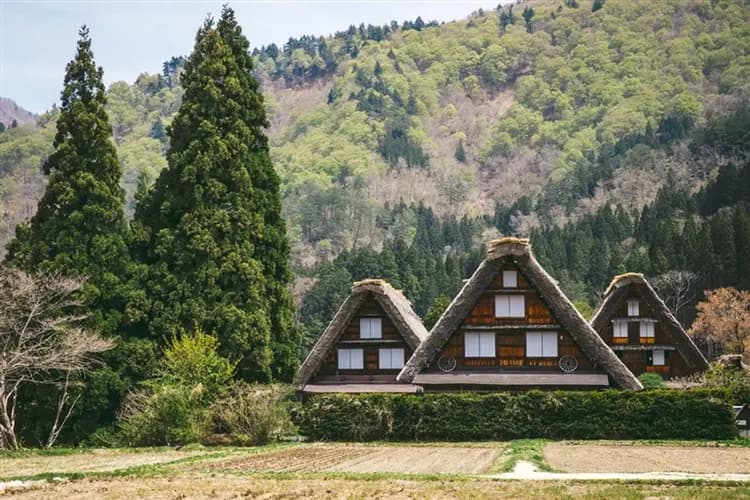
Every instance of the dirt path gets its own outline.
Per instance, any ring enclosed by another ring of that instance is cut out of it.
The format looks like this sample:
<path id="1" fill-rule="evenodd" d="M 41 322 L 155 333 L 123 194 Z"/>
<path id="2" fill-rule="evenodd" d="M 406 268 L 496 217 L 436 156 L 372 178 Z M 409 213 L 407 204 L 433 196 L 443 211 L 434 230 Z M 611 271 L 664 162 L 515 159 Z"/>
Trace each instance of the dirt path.
<path id="1" fill-rule="evenodd" d="M 661 473 L 674 472 L 704 474 L 750 474 L 750 448 L 744 447 L 665 446 L 657 445 L 635 445 L 623 446 L 603 444 L 584 444 L 550 443 L 544 449 L 545 460 L 555 470 L 578 473 Z"/>

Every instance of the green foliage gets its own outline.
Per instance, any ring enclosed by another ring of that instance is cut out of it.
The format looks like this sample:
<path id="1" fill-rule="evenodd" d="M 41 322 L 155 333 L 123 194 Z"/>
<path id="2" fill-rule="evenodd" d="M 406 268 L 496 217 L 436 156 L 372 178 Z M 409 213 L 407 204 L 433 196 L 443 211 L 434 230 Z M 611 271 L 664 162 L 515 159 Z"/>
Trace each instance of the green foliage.
<path id="1" fill-rule="evenodd" d="M 209 409 L 209 434 L 229 434 L 232 441 L 242 445 L 261 445 L 276 441 L 283 437 L 294 433 L 295 429 L 290 419 L 291 398 L 293 391 L 291 387 L 278 385 L 254 385 L 239 383 L 224 397 L 215 402 Z"/>
<path id="2" fill-rule="evenodd" d="M 314 439 L 339 440 L 423 440 L 446 441 L 503 440 L 527 438 L 574 439 L 731 439 L 736 433 L 731 405 L 712 391 L 701 390 L 685 391 L 656 390 L 639 393 L 609 390 L 590 392 L 551 392 L 533 391 L 521 394 L 484 394 L 366 395 L 330 395 L 313 397 L 294 413 L 294 419 L 303 434 Z"/>
<path id="3" fill-rule="evenodd" d="M 135 330 L 146 330 L 155 338 L 176 334 L 183 329 L 211 331 L 218 337 L 221 353 L 235 361 L 242 360 L 237 373 L 247 380 L 291 379 L 298 363 L 299 336 L 293 321 L 291 298 L 287 289 L 290 273 L 287 260 L 289 252 L 279 194 L 279 180 L 271 164 L 264 129 L 267 125 L 263 100 L 252 72 L 252 61 L 248 53 L 248 43 L 229 8 L 225 7 L 216 29 L 210 20 L 199 30 L 194 51 L 185 64 L 182 80 L 184 94 L 181 107 L 168 129 L 170 144 L 167 169 L 162 171 L 153 188 L 137 206 L 134 223 L 135 253 L 147 270 L 145 287 L 149 297 Z"/>
<path id="4" fill-rule="evenodd" d="M 727 390 L 731 394 L 732 402 L 736 404 L 747 403 L 750 399 L 750 375 L 747 371 L 734 369 L 720 362 L 714 364 L 706 371 L 701 376 L 699 381 L 706 387 Z"/>
<path id="5" fill-rule="evenodd" d="M 664 379 L 657 373 L 642 373 L 638 378 L 641 383 L 646 390 L 655 389 L 661 389 L 665 387 Z"/>
<path id="6" fill-rule="evenodd" d="M 221 394 L 226 388 L 232 379 L 236 370 L 236 363 L 232 363 L 218 354 L 218 340 L 212 336 L 199 331 L 194 333 L 185 333 L 171 340 L 170 344 L 164 349 L 163 358 L 162 378 L 166 384 L 190 387 L 196 387 L 200 385 L 205 393 L 212 395 Z"/>
<path id="7" fill-rule="evenodd" d="M 425 326 L 429 331 L 435 325 L 442 314 L 447 309 L 451 302 L 451 298 L 446 295 L 442 294 L 437 296 L 425 315 L 423 321 Z"/>

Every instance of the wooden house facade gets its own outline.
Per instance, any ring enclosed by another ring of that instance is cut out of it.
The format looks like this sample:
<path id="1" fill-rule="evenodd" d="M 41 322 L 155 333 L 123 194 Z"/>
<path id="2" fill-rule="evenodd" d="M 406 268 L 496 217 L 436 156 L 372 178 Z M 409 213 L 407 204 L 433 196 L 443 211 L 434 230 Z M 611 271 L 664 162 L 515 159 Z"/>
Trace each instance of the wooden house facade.
<path id="1" fill-rule="evenodd" d="M 605 292 L 603 300 L 591 321 L 591 325 L 601 337 L 636 376 L 646 373 L 657 373 L 667 380 L 676 377 L 684 377 L 708 369 L 709 364 L 698 348 L 668 308 L 642 274 L 626 273 L 615 277 Z"/>
<path id="2" fill-rule="evenodd" d="M 615 386 L 628 389 L 642 389 L 641 384 L 585 321 L 553 280 L 541 267 L 533 256 L 528 239 L 502 238 L 491 243 L 487 256 L 441 317 L 398 376 L 398 381 L 422 385 L 426 391 L 467 390 L 521 390 L 533 388 L 570 389 L 601 388 Z"/>
<path id="3" fill-rule="evenodd" d="M 404 384 L 396 382 L 396 376 L 428 333 L 404 295 L 382 280 L 364 280 L 353 284 L 351 292 L 300 367 L 297 384 L 301 392 L 417 392 L 419 388 L 410 384 Z"/>

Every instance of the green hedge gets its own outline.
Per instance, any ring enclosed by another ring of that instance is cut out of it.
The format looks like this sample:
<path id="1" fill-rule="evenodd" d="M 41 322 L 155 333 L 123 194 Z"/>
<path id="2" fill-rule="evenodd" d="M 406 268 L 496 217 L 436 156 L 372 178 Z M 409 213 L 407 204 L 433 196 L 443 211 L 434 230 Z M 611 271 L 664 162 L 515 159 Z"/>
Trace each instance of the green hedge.
<path id="1" fill-rule="evenodd" d="M 311 397 L 293 413 L 293 418 L 302 433 L 312 439 L 350 441 L 393 440 L 403 441 L 418 440 L 450 441 L 501 440 L 525 438 L 578 439 L 731 439 L 737 436 L 731 405 L 725 392 L 714 390 L 696 390 L 690 391 L 658 390 L 638 392 L 609 390 L 592 392 L 551 392 L 533 391 L 521 394 L 434 394 L 412 395 L 376 394 L 350 395 L 320 395 Z"/>

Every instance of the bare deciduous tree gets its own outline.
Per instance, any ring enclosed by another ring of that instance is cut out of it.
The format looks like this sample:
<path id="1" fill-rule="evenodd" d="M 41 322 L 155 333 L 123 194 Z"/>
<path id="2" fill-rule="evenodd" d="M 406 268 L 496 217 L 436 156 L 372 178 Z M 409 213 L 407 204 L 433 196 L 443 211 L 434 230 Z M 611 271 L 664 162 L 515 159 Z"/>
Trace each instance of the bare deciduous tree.
<path id="1" fill-rule="evenodd" d="M 72 379 L 90 369 L 95 361 L 94 355 L 112 348 L 112 342 L 80 326 L 85 317 L 77 313 L 81 305 L 78 293 L 85 280 L 50 274 L 28 274 L 22 271 L 0 266 L 0 443 L 3 448 L 17 449 L 20 445 L 16 435 L 16 407 L 19 391 L 25 384 L 51 384 L 59 386 L 61 391 L 56 414 L 46 446 L 53 445 L 78 399 L 71 399 L 70 392 Z"/>
<path id="2" fill-rule="evenodd" d="M 744 354 L 750 337 L 750 292 L 737 290 L 733 288 L 720 288 L 715 290 L 705 292 L 707 301 L 697 304 L 697 317 L 689 332 L 692 335 L 701 335 L 711 340 L 722 343 L 729 350 L 737 354 Z"/>
<path id="3" fill-rule="evenodd" d="M 651 282 L 658 293 L 675 316 L 677 316 L 682 309 L 696 299 L 696 287 L 698 282 L 698 278 L 697 274 L 686 271 L 681 271 L 671 270 L 654 278 Z"/>

